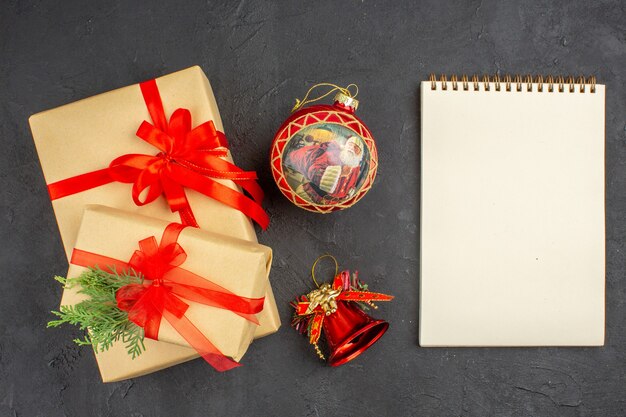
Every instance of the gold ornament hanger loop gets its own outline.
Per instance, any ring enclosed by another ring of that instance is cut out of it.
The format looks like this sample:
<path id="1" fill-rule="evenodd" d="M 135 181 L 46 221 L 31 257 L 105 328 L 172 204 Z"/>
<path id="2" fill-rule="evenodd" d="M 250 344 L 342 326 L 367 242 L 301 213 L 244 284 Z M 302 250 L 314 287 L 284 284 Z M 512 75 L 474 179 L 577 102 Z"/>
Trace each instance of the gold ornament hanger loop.
<path id="1" fill-rule="evenodd" d="M 329 258 L 333 260 L 335 265 L 335 273 L 333 277 L 337 276 L 338 272 L 338 263 L 336 259 L 333 255 L 327 254 L 325 254 L 318 257 L 313 264 L 311 271 L 311 275 L 313 280 L 317 287 L 318 288 L 320 288 L 320 284 L 317 281 L 315 277 L 315 269 L 319 261 L 325 258 Z"/>
<path id="2" fill-rule="evenodd" d="M 352 83 L 345 87 L 341 87 L 335 84 L 329 83 L 318 83 L 310 88 L 302 99 L 296 99 L 296 103 L 291 111 L 292 113 L 300 109 L 307 104 L 318 101 L 328 96 L 337 90 L 343 94 L 353 99 L 358 95 L 359 90 L 357 85 Z M 309 99 L 309 97 L 313 90 L 321 87 L 330 87 L 330 90 L 319 96 L 318 97 Z M 356 89 L 354 93 L 349 90 L 352 88 Z"/>

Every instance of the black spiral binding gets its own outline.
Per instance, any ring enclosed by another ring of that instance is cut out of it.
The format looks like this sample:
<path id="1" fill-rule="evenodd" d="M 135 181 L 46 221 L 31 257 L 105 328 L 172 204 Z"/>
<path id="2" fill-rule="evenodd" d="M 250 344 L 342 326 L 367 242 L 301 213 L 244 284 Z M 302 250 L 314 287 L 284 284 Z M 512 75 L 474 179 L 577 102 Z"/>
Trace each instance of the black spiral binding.
<path id="1" fill-rule="evenodd" d="M 554 92 L 556 87 L 558 92 L 563 92 L 568 91 L 572 93 L 576 92 L 577 85 L 580 93 L 586 92 L 587 85 L 591 93 L 596 93 L 596 76 L 591 76 L 585 79 L 584 75 L 577 78 L 571 76 L 564 77 L 560 75 L 555 77 L 551 75 L 545 77 L 538 75 L 533 78 L 531 75 L 506 75 L 502 77 L 495 75 L 491 76 L 487 75 L 483 75 L 480 80 L 478 75 L 472 75 L 470 80 L 467 75 L 463 74 L 460 79 L 455 75 L 451 75 L 449 82 L 446 75 L 443 73 L 437 81 L 436 74 L 431 74 L 429 78 L 432 90 L 436 90 L 438 81 L 441 83 L 441 90 L 448 90 L 449 84 L 453 91 L 461 90 L 468 91 L 471 87 L 475 91 L 480 91 L 480 84 L 484 84 L 484 91 L 490 91 L 492 83 L 494 86 L 495 91 L 501 91 L 503 84 L 505 91 L 509 92 L 514 91 L 523 92 L 524 84 L 527 91 L 533 91 L 533 84 L 537 85 L 537 92 L 544 92 L 544 84 L 547 84 L 547 92 Z"/>

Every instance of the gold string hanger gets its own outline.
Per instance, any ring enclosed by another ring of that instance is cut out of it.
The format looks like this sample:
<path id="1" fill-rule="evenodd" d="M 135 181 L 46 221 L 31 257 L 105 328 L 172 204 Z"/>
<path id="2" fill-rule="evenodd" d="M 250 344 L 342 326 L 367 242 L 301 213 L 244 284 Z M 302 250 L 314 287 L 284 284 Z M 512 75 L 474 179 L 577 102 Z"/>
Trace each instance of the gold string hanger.
<path id="1" fill-rule="evenodd" d="M 325 258 L 329 258 L 333 260 L 335 265 L 335 273 L 333 277 L 333 278 L 337 276 L 338 272 L 338 263 L 336 259 L 333 255 L 327 254 L 326 254 L 319 256 L 315 261 L 311 269 L 311 275 L 314 282 L 319 289 L 320 285 L 317 281 L 315 277 L 315 269 L 319 261 Z"/>
<path id="2" fill-rule="evenodd" d="M 305 105 L 314 102 L 318 101 L 330 95 L 335 91 L 339 91 L 343 94 L 353 99 L 358 95 L 359 90 L 357 85 L 353 83 L 350 84 L 344 88 L 332 83 L 318 83 L 310 88 L 305 95 L 302 100 L 296 98 L 296 103 L 291 111 L 292 113 L 300 109 Z M 309 96 L 315 88 L 330 87 L 330 90 L 319 96 L 315 98 L 309 99 Z M 349 89 L 354 88 L 355 90 L 354 95 Z"/>

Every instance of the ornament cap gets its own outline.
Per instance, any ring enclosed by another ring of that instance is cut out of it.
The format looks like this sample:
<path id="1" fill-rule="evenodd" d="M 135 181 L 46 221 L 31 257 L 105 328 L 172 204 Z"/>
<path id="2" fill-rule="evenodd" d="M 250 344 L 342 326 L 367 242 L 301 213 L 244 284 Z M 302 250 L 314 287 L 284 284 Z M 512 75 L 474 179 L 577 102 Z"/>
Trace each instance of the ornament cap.
<path id="1" fill-rule="evenodd" d="M 346 107 L 350 108 L 352 111 L 356 111 L 358 107 L 359 103 L 359 101 L 353 97 L 342 92 L 339 92 L 335 95 L 334 99 L 335 103 L 339 103 Z"/>

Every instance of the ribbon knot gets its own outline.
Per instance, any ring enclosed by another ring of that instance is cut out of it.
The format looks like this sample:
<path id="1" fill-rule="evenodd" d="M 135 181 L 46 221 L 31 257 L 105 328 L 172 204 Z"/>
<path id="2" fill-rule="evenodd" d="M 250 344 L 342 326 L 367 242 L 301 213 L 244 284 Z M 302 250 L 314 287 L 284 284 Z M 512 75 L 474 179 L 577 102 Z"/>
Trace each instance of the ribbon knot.
<path id="1" fill-rule="evenodd" d="M 159 159 L 160 157 L 166 164 L 168 163 L 175 162 L 175 161 L 168 153 L 164 152 L 160 152 L 156 155 Z"/>
<path id="2" fill-rule="evenodd" d="M 257 315 L 263 308 L 264 298 L 249 298 L 239 296 L 208 280 L 180 267 L 188 256 L 177 240 L 185 225 L 173 223 L 167 226 L 159 244 L 154 236 L 139 240 L 139 249 L 135 251 L 128 262 L 126 262 L 74 248 L 71 260 L 72 264 L 88 267 L 98 266 L 104 270 L 110 272 L 131 268 L 145 278 L 143 284 L 131 284 L 121 287 L 116 294 L 117 305 L 122 310 L 127 312 L 129 320 L 143 328 L 145 337 L 157 340 L 162 318 L 166 319 L 179 334 L 210 364 L 220 372 L 240 365 L 238 363 L 224 356 L 185 315 L 190 305 L 185 301 L 191 301 L 205 305 L 228 310 L 258 325 Z"/>

